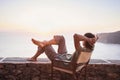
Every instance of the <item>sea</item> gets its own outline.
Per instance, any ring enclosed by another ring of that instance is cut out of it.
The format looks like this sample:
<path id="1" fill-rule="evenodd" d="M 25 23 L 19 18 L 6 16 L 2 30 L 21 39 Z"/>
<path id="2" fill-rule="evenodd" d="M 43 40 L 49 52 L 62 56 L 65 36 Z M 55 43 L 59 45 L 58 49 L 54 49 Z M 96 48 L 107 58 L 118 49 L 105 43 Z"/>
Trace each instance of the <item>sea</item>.
<path id="1" fill-rule="evenodd" d="M 33 38 L 41 41 L 44 40 L 49 40 L 53 37 L 48 35 L 49 36 L 43 35 L 45 36 L 38 34 L 32 34 L 28 32 L 24 33 L 17 33 L 13 32 L 13 33 L 4 32 L 0 32 L 0 57 L 30 57 L 34 55 L 35 54 L 37 50 L 37 46 L 35 45 L 31 42 L 31 38 Z M 95 48 L 94 50 L 91 58 L 94 59 L 99 59 L 114 60 L 120 60 L 120 44 L 107 44 L 98 42 L 95 44 Z M 65 35 L 66 40 L 66 44 L 68 52 L 68 53 L 72 54 L 75 50 L 74 48 L 73 39 L 71 35 L 67 34 L 68 35 Z M 43 52 L 43 54 L 38 57 L 40 58 L 47 58 L 47 57 Z M 56 52 L 58 47 L 57 45 L 53 45 L 53 46 L 55 50 Z"/>

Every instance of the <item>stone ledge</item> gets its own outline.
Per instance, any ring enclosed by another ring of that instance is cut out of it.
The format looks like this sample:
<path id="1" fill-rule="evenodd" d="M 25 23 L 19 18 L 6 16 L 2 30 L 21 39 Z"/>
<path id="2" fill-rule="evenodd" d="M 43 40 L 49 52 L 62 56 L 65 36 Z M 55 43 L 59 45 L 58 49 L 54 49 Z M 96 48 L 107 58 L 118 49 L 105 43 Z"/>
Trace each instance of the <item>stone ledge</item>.
<path id="1" fill-rule="evenodd" d="M 0 63 L 13 63 L 14 64 L 21 63 L 25 64 L 23 63 L 31 63 L 42 64 L 46 64 L 47 62 L 47 64 L 52 62 L 47 58 L 40 58 L 36 61 L 27 61 L 27 58 L 25 57 L 6 57 L 4 58 L 0 58 Z"/>
<path id="2" fill-rule="evenodd" d="M 39 59 L 35 62 L 27 61 L 27 58 L 13 57 L 8 57 L 6 58 L 0 58 L 0 80 L 50 80 L 49 77 L 50 79 L 51 68 L 51 64 L 50 60 L 45 58 Z M 105 60 L 91 59 L 90 64 L 89 63 L 87 70 L 88 68 L 87 76 L 87 80 L 120 80 L 120 60 Z M 59 73 L 55 72 L 56 73 L 55 76 L 56 77 L 55 80 L 60 80 L 60 76 Z M 67 75 L 66 73 L 67 78 L 64 80 L 73 80 L 70 75 Z M 84 70 L 81 74 L 80 79 L 83 80 Z"/>

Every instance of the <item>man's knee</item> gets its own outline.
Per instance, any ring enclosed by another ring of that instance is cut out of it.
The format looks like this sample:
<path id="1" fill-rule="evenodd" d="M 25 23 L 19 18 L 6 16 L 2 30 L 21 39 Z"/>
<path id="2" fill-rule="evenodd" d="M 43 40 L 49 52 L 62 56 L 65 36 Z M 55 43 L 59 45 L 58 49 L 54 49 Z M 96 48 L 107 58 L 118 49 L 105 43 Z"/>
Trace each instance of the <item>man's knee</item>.
<path id="1" fill-rule="evenodd" d="M 65 39 L 63 35 L 56 35 L 54 36 L 55 40 L 59 42 L 60 41 L 65 41 Z"/>
<path id="2" fill-rule="evenodd" d="M 65 40 L 64 36 L 60 36 L 60 41 L 65 41 Z"/>
<path id="3" fill-rule="evenodd" d="M 79 36 L 76 34 L 73 35 L 74 39 L 75 39 Z"/>

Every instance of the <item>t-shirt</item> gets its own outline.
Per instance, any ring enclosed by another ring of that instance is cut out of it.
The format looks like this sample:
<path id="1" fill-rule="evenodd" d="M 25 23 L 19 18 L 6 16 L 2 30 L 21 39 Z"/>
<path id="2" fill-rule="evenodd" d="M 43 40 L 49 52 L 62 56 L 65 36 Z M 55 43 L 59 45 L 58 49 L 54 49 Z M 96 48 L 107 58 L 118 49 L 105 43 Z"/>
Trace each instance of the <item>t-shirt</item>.
<path id="1" fill-rule="evenodd" d="M 76 55 L 76 52 L 72 53 L 74 54 L 65 54 L 67 53 L 62 54 L 58 54 L 56 55 L 56 59 L 65 60 L 71 60 L 74 55 Z M 82 48 L 81 52 L 91 52 L 94 51 L 86 48 Z M 78 53 L 77 54 L 78 56 Z"/>

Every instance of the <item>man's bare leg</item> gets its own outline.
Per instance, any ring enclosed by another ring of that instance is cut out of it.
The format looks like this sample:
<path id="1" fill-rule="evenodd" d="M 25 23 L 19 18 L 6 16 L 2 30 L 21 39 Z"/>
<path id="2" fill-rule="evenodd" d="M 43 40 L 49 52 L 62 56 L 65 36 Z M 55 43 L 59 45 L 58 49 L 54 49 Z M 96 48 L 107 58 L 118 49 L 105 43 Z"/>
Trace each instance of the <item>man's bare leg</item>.
<path id="1" fill-rule="evenodd" d="M 33 39 L 31 41 L 36 45 L 42 47 L 44 47 L 44 44 L 41 42 L 37 40 Z"/>
<path id="2" fill-rule="evenodd" d="M 37 61 L 38 54 L 39 55 L 41 54 L 39 53 L 38 52 L 38 50 L 35 55 L 33 57 L 26 59 L 29 61 Z"/>
<path id="3" fill-rule="evenodd" d="M 38 56 L 44 52 L 44 48 L 38 47 L 38 48 L 37 52 L 30 58 L 26 60 L 30 61 L 37 61 Z"/>
<path id="4" fill-rule="evenodd" d="M 59 54 L 66 53 L 67 52 L 65 44 L 65 40 L 63 36 L 57 36 L 57 35 L 53 37 L 54 38 L 47 41 L 40 41 L 33 39 L 32 40 L 33 43 L 38 46 L 38 50 L 33 57 L 30 58 L 29 61 L 36 61 L 38 56 L 44 52 L 47 54 L 47 57 L 48 55 L 51 60 L 52 58 L 50 57 L 56 54 L 50 54 L 52 53 L 56 53 L 52 47 L 51 49 L 50 46 L 54 44 L 54 45 L 58 45 L 59 47 L 58 48 L 58 52 L 57 53 L 61 53 Z"/>
<path id="5" fill-rule="evenodd" d="M 43 41 L 43 42 L 33 39 L 32 38 L 32 42 L 36 45 L 39 46 L 37 51 L 34 56 L 26 60 L 31 61 L 37 61 L 37 57 L 44 52 L 44 50 L 45 46 L 55 44 L 56 44 L 58 43 L 54 40 L 56 39 L 52 39 L 48 41 Z"/>

